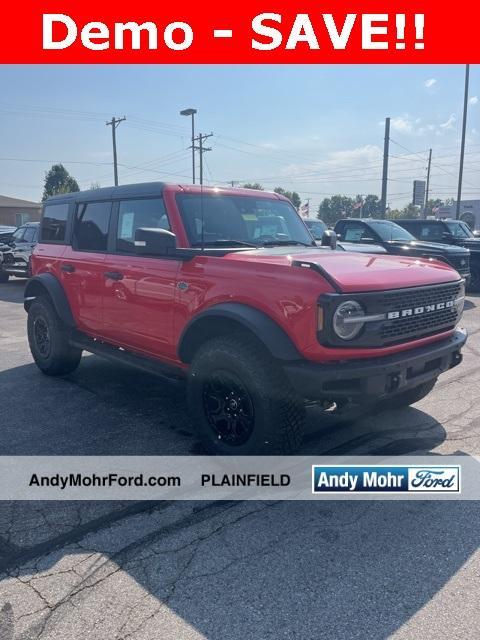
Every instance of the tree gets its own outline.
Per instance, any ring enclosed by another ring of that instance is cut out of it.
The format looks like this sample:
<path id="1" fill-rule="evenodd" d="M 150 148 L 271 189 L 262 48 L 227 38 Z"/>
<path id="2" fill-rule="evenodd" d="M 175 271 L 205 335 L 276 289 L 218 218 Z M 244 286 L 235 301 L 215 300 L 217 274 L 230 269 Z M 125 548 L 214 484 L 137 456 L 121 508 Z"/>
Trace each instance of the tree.
<path id="1" fill-rule="evenodd" d="M 292 203 L 294 207 L 298 210 L 301 204 L 301 199 L 298 193 L 294 191 L 288 191 L 280 187 L 276 187 L 274 190 L 275 193 L 282 195 L 288 198 Z"/>
<path id="2" fill-rule="evenodd" d="M 264 189 L 264 187 L 260 184 L 256 182 L 254 183 L 247 183 L 243 185 L 243 188 L 263 191 Z"/>
<path id="3" fill-rule="evenodd" d="M 319 206 L 317 217 L 330 225 L 334 225 L 336 221 L 343 217 L 350 217 L 353 213 L 354 200 L 349 197 L 338 194 L 324 199 Z"/>
<path id="4" fill-rule="evenodd" d="M 365 198 L 363 202 L 362 217 L 378 217 L 380 214 L 380 202 L 379 197 L 373 194 L 368 194 Z"/>
<path id="5" fill-rule="evenodd" d="M 62 164 L 57 164 L 52 166 L 50 170 L 45 175 L 44 189 L 42 199 L 43 202 L 49 197 L 58 194 L 76 192 L 80 191 L 78 183 L 69 173 Z"/>

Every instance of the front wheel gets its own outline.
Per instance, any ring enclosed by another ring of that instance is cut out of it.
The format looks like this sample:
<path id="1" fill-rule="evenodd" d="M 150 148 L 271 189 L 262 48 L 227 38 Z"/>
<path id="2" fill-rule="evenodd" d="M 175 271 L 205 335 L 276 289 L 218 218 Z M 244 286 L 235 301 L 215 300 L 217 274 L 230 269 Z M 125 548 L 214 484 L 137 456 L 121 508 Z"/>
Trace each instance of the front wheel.
<path id="1" fill-rule="evenodd" d="M 68 332 L 49 300 L 44 297 L 39 297 L 29 307 L 27 325 L 29 346 L 35 362 L 41 371 L 48 375 L 55 376 L 68 374 L 77 368 L 83 351 L 70 345 Z"/>
<path id="2" fill-rule="evenodd" d="M 9 279 L 9 275 L 10 274 L 6 273 L 0 269 L 0 284 L 7 283 Z"/>
<path id="3" fill-rule="evenodd" d="M 301 443 L 304 420 L 304 403 L 298 398 L 280 367 L 265 349 L 253 338 L 240 335 L 215 338 L 203 345 L 196 354 L 190 368 L 188 386 L 188 404 L 199 438 L 209 453 L 220 455 L 256 455 L 291 454 L 298 450 Z"/>

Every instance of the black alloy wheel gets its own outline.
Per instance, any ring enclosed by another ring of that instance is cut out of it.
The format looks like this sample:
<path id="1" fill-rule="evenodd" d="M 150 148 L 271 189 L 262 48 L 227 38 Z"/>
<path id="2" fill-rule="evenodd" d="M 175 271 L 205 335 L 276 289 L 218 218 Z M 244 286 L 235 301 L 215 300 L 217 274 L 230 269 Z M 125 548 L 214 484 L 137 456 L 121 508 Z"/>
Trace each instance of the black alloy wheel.
<path id="1" fill-rule="evenodd" d="M 246 443 L 254 430 L 255 422 L 254 404 L 251 395 L 239 378 L 230 372 L 224 371 L 219 371 L 203 383 L 203 406 L 206 418 L 214 432 L 216 438 L 231 446 L 239 446 Z"/>

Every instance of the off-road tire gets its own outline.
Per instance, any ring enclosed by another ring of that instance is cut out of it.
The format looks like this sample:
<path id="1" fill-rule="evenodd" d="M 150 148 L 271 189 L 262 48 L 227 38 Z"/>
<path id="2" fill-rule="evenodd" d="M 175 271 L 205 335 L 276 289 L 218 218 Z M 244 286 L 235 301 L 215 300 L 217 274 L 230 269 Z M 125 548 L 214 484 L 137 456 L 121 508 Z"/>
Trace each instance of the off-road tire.
<path id="1" fill-rule="evenodd" d="M 199 438 L 209 453 L 219 455 L 261 455 L 292 454 L 297 451 L 301 443 L 305 418 L 305 411 L 302 399 L 298 397 L 281 368 L 266 349 L 257 341 L 249 336 L 239 335 L 232 335 L 212 339 L 203 345 L 195 355 L 189 371 L 187 393 L 189 410 Z M 219 375 L 234 376 L 245 388 L 251 401 L 254 417 L 252 430 L 246 442 L 234 444 L 229 443 L 217 433 L 209 420 L 206 396 L 209 383 Z"/>
<path id="2" fill-rule="evenodd" d="M 9 274 L 2 271 L 0 267 L 0 284 L 3 284 L 8 282 L 9 278 Z"/>
<path id="3" fill-rule="evenodd" d="M 65 375 L 72 372 L 78 367 L 83 350 L 71 346 L 69 342 L 69 332 L 61 320 L 47 297 L 38 297 L 29 307 L 27 325 L 29 346 L 35 362 L 41 371 L 47 375 L 54 376 Z"/>
<path id="4" fill-rule="evenodd" d="M 417 386 L 389 399 L 382 401 L 382 408 L 389 409 L 395 409 L 405 407 L 420 401 L 431 392 L 437 382 L 437 378 L 434 379 Z"/>

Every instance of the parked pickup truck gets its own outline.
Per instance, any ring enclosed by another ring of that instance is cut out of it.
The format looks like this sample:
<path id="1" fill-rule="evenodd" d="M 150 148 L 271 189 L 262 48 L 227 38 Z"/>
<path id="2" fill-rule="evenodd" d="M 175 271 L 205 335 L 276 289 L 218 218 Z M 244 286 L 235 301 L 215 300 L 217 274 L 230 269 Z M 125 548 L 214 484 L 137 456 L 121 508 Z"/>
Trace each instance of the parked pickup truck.
<path id="1" fill-rule="evenodd" d="M 397 222 L 400 225 L 420 241 L 437 242 L 463 247 L 470 251 L 470 267 L 471 277 L 469 283 L 469 289 L 476 292 L 480 291 L 480 237 L 474 235 L 465 221 L 448 219 L 444 220 L 420 219 L 402 219 Z"/>
<path id="2" fill-rule="evenodd" d="M 207 451 L 220 454 L 291 453 L 300 447 L 306 400 L 333 408 L 351 402 L 401 406 L 416 402 L 431 390 L 440 374 L 459 364 L 467 333 L 458 327 L 464 304 L 464 280 L 446 263 L 392 256 L 333 251 L 328 247 L 318 248 L 289 200 L 280 195 L 257 191 L 148 183 L 60 195 L 45 201 L 39 240 L 32 257 L 33 275 L 25 289 L 29 344 L 35 362 L 45 374 L 56 376 L 71 373 L 79 364 L 84 350 L 170 378 L 187 379 L 187 401 L 197 432 Z"/>
<path id="3" fill-rule="evenodd" d="M 430 258 L 441 260 L 453 266 L 468 282 L 470 278 L 470 253 L 468 249 L 447 244 L 419 241 L 411 233 L 394 222 L 389 220 L 367 218 L 363 219 L 355 218 L 337 220 L 334 229 L 340 241 L 349 243 L 353 250 L 356 244 L 361 244 L 363 252 L 366 244 L 372 246 L 372 251 L 381 248 L 391 255 Z"/>

